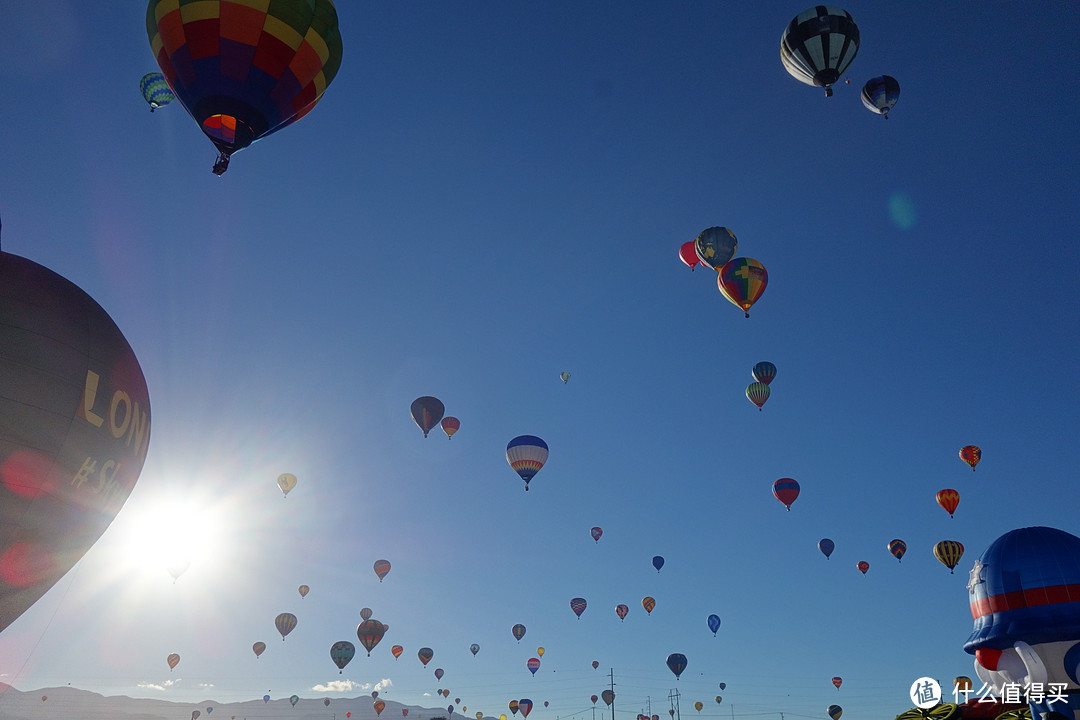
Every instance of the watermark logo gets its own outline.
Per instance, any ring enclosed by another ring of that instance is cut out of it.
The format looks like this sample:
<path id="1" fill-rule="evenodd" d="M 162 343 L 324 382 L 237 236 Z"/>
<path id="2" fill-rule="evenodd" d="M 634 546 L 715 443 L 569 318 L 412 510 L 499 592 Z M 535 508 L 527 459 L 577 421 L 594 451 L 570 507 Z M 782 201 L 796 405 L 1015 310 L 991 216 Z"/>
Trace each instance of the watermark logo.
<path id="1" fill-rule="evenodd" d="M 926 709 L 936 706 L 942 701 L 941 689 L 940 685 L 934 678 L 928 677 L 921 677 L 912 684 L 910 690 L 910 697 L 914 705 L 919 708 Z"/>

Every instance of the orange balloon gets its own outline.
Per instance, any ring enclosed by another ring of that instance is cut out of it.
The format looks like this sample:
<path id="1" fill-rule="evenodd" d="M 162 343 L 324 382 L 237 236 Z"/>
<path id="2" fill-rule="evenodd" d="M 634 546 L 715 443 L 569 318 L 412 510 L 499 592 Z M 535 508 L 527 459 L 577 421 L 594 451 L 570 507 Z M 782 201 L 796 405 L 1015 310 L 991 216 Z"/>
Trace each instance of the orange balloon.
<path id="1" fill-rule="evenodd" d="M 937 492 L 936 496 L 936 500 L 939 505 L 949 513 L 951 518 L 959 503 L 960 497 L 958 491 L 951 489 L 944 489 Z"/>

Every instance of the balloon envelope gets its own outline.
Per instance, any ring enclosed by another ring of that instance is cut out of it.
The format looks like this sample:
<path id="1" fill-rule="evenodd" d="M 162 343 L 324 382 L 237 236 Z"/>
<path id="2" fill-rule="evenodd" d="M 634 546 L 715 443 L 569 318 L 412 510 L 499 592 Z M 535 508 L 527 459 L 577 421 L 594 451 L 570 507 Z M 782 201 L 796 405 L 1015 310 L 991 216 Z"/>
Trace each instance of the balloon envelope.
<path id="1" fill-rule="evenodd" d="M 275 627 L 281 635 L 283 640 L 297 625 L 297 619 L 294 614 L 285 612 L 278 615 L 275 619 Z"/>
<path id="2" fill-rule="evenodd" d="M 527 718 L 533 707 L 533 702 L 528 699 L 522 699 L 518 701 L 518 707 L 523 716 Z"/>
<path id="3" fill-rule="evenodd" d="M 672 653 L 667 658 L 666 663 L 668 667 L 678 679 L 687 666 L 687 660 L 684 654 L 678 653 Z"/>
<path id="4" fill-rule="evenodd" d="M 818 548 L 828 559 L 834 550 L 835 546 L 834 542 L 828 538 L 822 538 L 818 543 Z"/>
<path id="5" fill-rule="evenodd" d="M 479 651 L 481 647 L 477 644 L 472 644 L 470 647 L 470 651 L 474 657 Z"/>
<path id="6" fill-rule="evenodd" d="M 369 657 L 372 649 L 380 642 L 388 628 L 388 626 L 375 619 L 368 619 L 359 624 L 356 631 L 359 640 L 366 650 Z"/>
<path id="7" fill-rule="evenodd" d="M 777 367 L 772 363 L 767 361 L 763 361 L 755 364 L 752 369 L 752 376 L 755 381 L 769 385 L 776 376 L 777 372 Z"/>
<path id="8" fill-rule="evenodd" d="M 616 614 L 619 616 L 620 620 L 624 619 L 627 615 L 629 611 L 628 605 L 622 604 L 618 604 L 615 609 Z"/>
<path id="9" fill-rule="evenodd" d="M 602 691 L 601 696 L 606 705 L 610 706 L 613 702 L 615 695 L 613 691 L 609 689 Z"/>
<path id="10" fill-rule="evenodd" d="M 151 112 L 158 108 L 166 105 L 173 101 L 175 97 L 164 77 L 161 73 L 149 73 L 142 77 L 140 83 L 140 91 L 145 101 L 149 104 Z"/>
<path id="11" fill-rule="evenodd" d="M 765 290 L 768 282 L 768 274 L 764 266 L 758 261 L 752 258 L 735 258 L 724 265 L 720 270 L 718 276 L 718 286 L 721 292 L 727 299 L 745 312 L 745 316 L 749 317 L 749 309 L 761 296 Z"/>
<path id="12" fill-rule="evenodd" d="M 834 720 L 839 720 L 843 712 L 842 708 L 837 705 L 830 705 L 827 709 L 828 715 Z"/>
<path id="13" fill-rule="evenodd" d="M 681 261 L 693 270 L 701 261 L 697 254 L 695 246 L 695 241 L 688 241 L 680 246 L 679 257 Z"/>
<path id="14" fill-rule="evenodd" d="M 355 654 L 355 647 L 350 641 L 338 641 L 333 644 L 330 649 L 330 656 L 332 660 L 339 669 L 340 675 L 343 669 L 353 658 Z"/>
<path id="15" fill-rule="evenodd" d="M 590 531 L 591 536 L 594 540 L 594 541 L 598 542 L 601 537 L 603 533 L 602 528 L 598 527 L 593 527 Z"/>
<path id="16" fill-rule="evenodd" d="M 659 573 L 665 562 L 663 556 L 654 556 L 652 559 L 652 565 L 657 571 Z"/>
<path id="17" fill-rule="evenodd" d="M 721 624 L 721 620 L 718 615 L 714 614 L 710 614 L 707 619 L 707 624 L 709 628 L 715 636 Z"/>
<path id="18" fill-rule="evenodd" d="M 151 422 L 149 398 L 143 374 L 133 350 L 106 311 L 77 286 L 47 268 L 4 251 L 0 255 L 0 465 L 0 633 L 68 572 L 105 531 L 128 497 L 138 479 L 148 448 Z"/>
<path id="19" fill-rule="evenodd" d="M 798 482 L 791 478 L 781 478 L 774 482 L 772 488 L 774 496 L 790 511 L 790 507 L 800 494 L 800 487 Z"/>
<path id="20" fill-rule="evenodd" d="M 577 597 L 570 600 L 570 606 L 575 615 L 579 618 L 586 609 L 587 603 L 584 598 Z"/>
<path id="21" fill-rule="evenodd" d="M 560 379 L 566 384 L 572 375 L 566 371 L 564 371 L 560 373 Z"/>
<path id="22" fill-rule="evenodd" d="M 373 707 L 378 717 L 381 713 L 385 708 L 385 702 L 382 700 L 377 700 L 373 703 Z"/>
<path id="23" fill-rule="evenodd" d="M 889 552 L 900 561 L 906 552 L 907 548 L 906 543 L 900 539 L 894 539 L 888 543 Z"/>
<path id="24" fill-rule="evenodd" d="M 859 30 L 850 14 L 839 8 L 821 5 L 813 7 L 797 15 L 788 25 L 781 37 L 780 55 L 783 66 L 794 77 L 805 84 L 825 88 L 827 97 L 832 94 L 831 87 L 841 76 L 854 59 L 859 47 Z"/>
<path id="25" fill-rule="evenodd" d="M 745 394 L 748 399 L 761 410 L 771 394 L 770 386 L 761 382 L 753 382 L 746 387 Z"/>
<path id="26" fill-rule="evenodd" d="M 411 417 L 427 438 L 429 431 L 443 418 L 445 407 L 439 399 L 429 396 L 422 396 L 413 401 L 410 408 Z"/>
<path id="27" fill-rule="evenodd" d="M 372 617 L 373 611 L 369 608 L 365 607 L 360 610 L 360 615 L 363 620 L 367 620 Z"/>
<path id="28" fill-rule="evenodd" d="M 842 678 L 838 676 L 834 676 L 831 681 L 834 686 L 838 689 L 842 686 Z"/>
<path id="29" fill-rule="evenodd" d="M 257 658 L 265 651 L 266 647 L 266 643 L 260 641 L 253 644 L 252 649 Z"/>
<path id="30" fill-rule="evenodd" d="M 936 501 L 941 507 L 953 517 L 955 511 L 958 506 L 960 499 L 959 493 L 953 489 L 944 489 L 936 492 Z"/>
<path id="31" fill-rule="evenodd" d="M 718 271 L 734 256 L 737 248 L 737 240 L 735 235 L 729 228 L 717 226 L 705 229 L 697 237 L 694 242 L 694 246 L 698 259 L 706 265 Z"/>
<path id="32" fill-rule="evenodd" d="M 526 664 L 529 671 L 534 675 L 540 667 L 541 661 L 537 658 L 530 658 Z"/>
<path id="33" fill-rule="evenodd" d="M 290 705 L 294 706 L 298 703 L 299 699 L 300 698 L 296 695 L 292 695 L 289 699 Z"/>
<path id="34" fill-rule="evenodd" d="M 870 566 L 868 562 L 864 561 L 860 561 L 857 563 L 857 567 L 861 573 L 866 574 L 868 571 Z"/>
<path id="35" fill-rule="evenodd" d="M 526 632 L 526 627 L 522 624 L 515 624 L 512 628 L 512 633 L 516 640 L 520 641 L 524 636 Z"/>
<path id="36" fill-rule="evenodd" d="M 167 663 L 170 669 L 175 668 L 178 664 L 180 660 L 179 654 L 173 653 L 167 656 Z"/>
<path id="37" fill-rule="evenodd" d="M 964 546 L 959 541 L 945 540 L 937 543 L 933 548 L 933 552 L 936 558 L 944 565 L 950 569 L 950 574 L 953 574 L 954 569 L 962 557 L 964 552 Z"/>
<path id="38" fill-rule="evenodd" d="M 459 418 L 448 416 L 443 418 L 440 424 L 442 429 L 449 439 L 459 430 L 461 424 Z"/>
<path id="39" fill-rule="evenodd" d="M 391 565 L 389 561 L 382 559 L 375 561 L 373 567 L 374 571 L 381 582 L 391 569 Z"/>
<path id="40" fill-rule="evenodd" d="M 423 647 L 418 650 L 418 657 L 424 666 L 433 658 L 433 652 L 431 648 Z"/>
<path id="41" fill-rule="evenodd" d="M 962 447 L 959 453 L 961 459 L 971 467 L 973 471 L 981 459 L 981 450 L 978 446 L 972 445 Z"/>
<path id="42" fill-rule="evenodd" d="M 646 597 L 642 599 L 642 607 L 646 610 L 647 614 L 651 614 L 651 612 L 655 607 L 656 603 L 654 598 L 650 596 L 646 596 Z"/>
<path id="43" fill-rule="evenodd" d="M 548 446 L 541 438 L 530 435 L 523 435 L 512 439 L 508 444 L 506 450 L 506 457 L 508 462 L 514 470 L 525 481 L 525 489 L 528 490 L 528 483 L 543 466 L 547 460 L 549 452 Z"/>
<path id="44" fill-rule="evenodd" d="M 441 680 L 444 674 L 444 670 L 441 668 L 436 668 L 434 672 L 434 674 L 437 680 Z"/>
<path id="45" fill-rule="evenodd" d="M 304 598 L 309 593 L 310 589 L 309 585 L 304 584 L 299 586 L 298 591 L 301 597 Z"/>
<path id="46" fill-rule="evenodd" d="M 861 99 L 864 106 L 871 111 L 883 115 L 887 120 L 889 111 L 897 102 L 900 92 L 899 82 L 887 74 L 869 79 L 864 85 L 861 94 Z"/>
<path id="47" fill-rule="evenodd" d="M 283 473 L 277 477 L 277 483 L 283 494 L 285 497 L 297 484 L 297 479 L 295 475 L 290 473 Z"/>
<path id="48" fill-rule="evenodd" d="M 396 660 L 403 652 L 403 646 L 399 645 L 393 645 L 391 651 Z"/>

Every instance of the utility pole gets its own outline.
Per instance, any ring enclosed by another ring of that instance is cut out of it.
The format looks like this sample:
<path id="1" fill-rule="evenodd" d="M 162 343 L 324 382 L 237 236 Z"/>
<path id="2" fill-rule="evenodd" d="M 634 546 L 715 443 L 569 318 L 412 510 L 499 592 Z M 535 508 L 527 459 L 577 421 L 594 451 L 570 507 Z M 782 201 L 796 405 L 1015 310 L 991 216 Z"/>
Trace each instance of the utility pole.
<path id="1" fill-rule="evenodd" d="M 678 689 L 674 689 L 669 692 L 670 714 L 674 720 L 681 720 L 680 699 L 680 694 Z"/>
<path id="2" fill-rule="evenodd" d="M 611 712 L 611 720 L 615 720 L 615 710 L 614 699 L 615 701 L 614 683 L 613 668 L 609 668 L 610 683 L 610 687 L 612 695 L 612 702 L 610 706 Z"/>
<path id="3" fill-rule="evenodd" d="M 652 714 L 651 711 L 651 696 L 647 696 L 646 701 L 647 699 L 646 710 L 646 716 L 651 719 Z"/>

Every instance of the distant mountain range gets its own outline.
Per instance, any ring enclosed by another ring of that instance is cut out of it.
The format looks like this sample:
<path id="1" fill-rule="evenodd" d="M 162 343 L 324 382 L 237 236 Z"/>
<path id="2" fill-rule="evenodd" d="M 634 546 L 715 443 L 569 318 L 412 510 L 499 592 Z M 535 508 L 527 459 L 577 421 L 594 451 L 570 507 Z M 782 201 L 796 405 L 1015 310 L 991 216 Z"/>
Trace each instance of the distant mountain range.
<path id="1" fill-rule="evenodd" d="M 278 698 L 265 702 L 261 699 L 241 702 L 220 703 L 212 699 L 191 703 L 117 696 L 106 697 L 99 694 L 70 687 L 47 688 L 33 691 L 21 691 L 0 682 L 0 720 L 193 720 L 193 713 L 198 712 L 197 720 L 406 720 L 401 709 L 408 709 L 407 720 L 430 720 L 435 717 L 443 717 L 449 720 L 464 720 L 459 712 L 450 718 L 445 709 L 433 709 L 405 705 L 382 698 L 386 705 L 381 715 L 376 715 L 370 695 L 348 698 L 331 697 L 329 706 L 324 703 L 324 698 L 301 698 L 294 707 L 287 698 Z"/>

